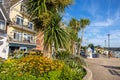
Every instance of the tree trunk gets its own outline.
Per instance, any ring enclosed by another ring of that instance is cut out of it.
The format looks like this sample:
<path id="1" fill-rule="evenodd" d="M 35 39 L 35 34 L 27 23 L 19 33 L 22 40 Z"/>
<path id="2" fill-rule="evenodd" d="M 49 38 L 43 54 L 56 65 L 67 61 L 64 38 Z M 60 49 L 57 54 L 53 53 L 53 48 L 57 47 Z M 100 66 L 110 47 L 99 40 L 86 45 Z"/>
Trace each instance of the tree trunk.
<path id="1" fill-rule="evenodd" d="M 80 49 L 79 52 L 80 50 L 79 54 L 79 56 L 81 52 L 82 42 L 84 34 L 84 29 L 82 29 L 82 32 L 80 45 Z"/>
<path id="2" fill-rule="evenodd" d="M 80 44 L 78 42 L 78 50 L 77 54 L 80 55 Z"/>

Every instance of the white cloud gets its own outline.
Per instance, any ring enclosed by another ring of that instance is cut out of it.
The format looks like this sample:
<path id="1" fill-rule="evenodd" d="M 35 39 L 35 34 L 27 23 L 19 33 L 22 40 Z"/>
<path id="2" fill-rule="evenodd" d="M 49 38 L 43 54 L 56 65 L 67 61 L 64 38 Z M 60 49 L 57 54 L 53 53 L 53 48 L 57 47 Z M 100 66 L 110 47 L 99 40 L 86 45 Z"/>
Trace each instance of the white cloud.
<path id="1" fill-rule="evenodd" d="M 88 35 L 84 37 L 83 44 L 84 45 L 91 43 L 93 43 L 95 45 L 101 45 L 103 48 L 105 45 L 105 39 L 106 41 L 108 46 L 108 38 L 107 34 L 101 34 L 103 35 L 99 34 L 95 34 L 97 35 L 95 36 L 94 37 L 92 32 L 91 35 Z M 110 36 L 110 46 L 113 47 L 120 47 L 120 30 L 116 30 L 112 31 L 111 29 Z M 91 36 L 92 36 L 92 38 L 88 37 Z M 87 40 L 87 41 L 86 42 L 86 40 Z M 107 46 L 106 45 L 106 47 L 107 47 Z"/>
<path id="2" fill-rule="evenodd" d="M 100 27 L 89 26 L 85 28 L 85 32 L 98 33 L 100 32 Z"/>
<path id="3" fill-rule="evenodd" d="M 115 39 L 120 40 L 120 30 L 115 30 L 110 32 L 110 36 L 112 40 L 117 40 Z M 120 41 L 119 40 L 119 42 L 120 42 Z"/>
<path id="4" fill-rule="evenodd" d="M 113 25 L 114 21 L 115 20 L 109 19 L 105 20 L 107 21 L 96 22 L 90 25 L 93 26 L 101 26 L 102 27 L 109 26 Z"/>
<path id="5" fill-rule="evenodd" d="M 67 25 L 69 22 L 69 20 L 73 17 L 68 13 L 67 13 L 63 14 L 63 16 L 62 21 L 66 23 Z"/>
<path id="6" fill-rule="evenodd" d="M 105 27 L 107 27 L 119 24 L 120 20 L 120 15 L 117 11 L 116 14 L 114 16 L 110 17 L 105 20 L 100 21 L 92 22 L 90 26 Z"/>

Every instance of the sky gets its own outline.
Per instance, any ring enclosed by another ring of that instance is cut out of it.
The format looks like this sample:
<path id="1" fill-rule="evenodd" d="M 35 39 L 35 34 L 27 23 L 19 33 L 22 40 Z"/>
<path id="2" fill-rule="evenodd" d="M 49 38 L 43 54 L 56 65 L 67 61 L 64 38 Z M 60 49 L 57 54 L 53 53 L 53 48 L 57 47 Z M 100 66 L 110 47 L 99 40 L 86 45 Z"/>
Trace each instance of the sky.
<path id="1" fill-rule="evenodd" d="M 91 43 L 95 45 L 95 46 L 100 45 L 103 47 L 108 47 L 108 34 L 110 34 L 110 47 L 120 47 L 120 0 L 74 0 L 74 3 L 67 8 L 66 7 L 65 12 L 63 16 L 63 21 L 67 24 L 71 18 L 75 18 L 79 20 L 82 18 L 88 18 L 90 21 L 90 25 L 88 25 L 85 29 L 85 31 L 83 41 L 83 45 L 87 45 Z M 81 32 L 79 32 L 79 37 L 81 36 Z"/>

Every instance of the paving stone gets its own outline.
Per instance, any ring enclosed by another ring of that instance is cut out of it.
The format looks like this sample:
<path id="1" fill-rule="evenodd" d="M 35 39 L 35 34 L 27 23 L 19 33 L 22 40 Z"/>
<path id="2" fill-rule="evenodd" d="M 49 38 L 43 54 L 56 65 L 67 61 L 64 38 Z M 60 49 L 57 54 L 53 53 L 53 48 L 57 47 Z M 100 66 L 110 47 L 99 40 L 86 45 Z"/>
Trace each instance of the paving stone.
<path id="1" fill-rule="evenodd" d="M 99 58 L 87 59 L 85 59 L 86 63 L 87 63 L 88 67 L 92 72 L 93 76 L 93 80 L 120 80 L 120 58 L 108 58 L 101 55 L 100 56 Z"/>

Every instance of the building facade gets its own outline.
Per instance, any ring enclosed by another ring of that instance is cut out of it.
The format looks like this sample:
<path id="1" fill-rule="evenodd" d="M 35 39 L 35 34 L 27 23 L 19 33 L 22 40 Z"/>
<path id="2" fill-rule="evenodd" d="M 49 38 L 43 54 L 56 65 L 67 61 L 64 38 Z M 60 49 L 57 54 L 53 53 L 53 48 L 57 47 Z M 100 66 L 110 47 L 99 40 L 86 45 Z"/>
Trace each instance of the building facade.
<path id="1" fill-rule="evenodd" d="M 36 31 L 34 30 L 34 26 L 33 22 L 31 22 L 29 18 L 28 19 L 29 15 L 30 14 L 27 14 L 28 9 L 27 11 L 25 4 L 24 3 L 25 0 L 0 0 L 0 35 L 6 35 L 3 37 L 7 40 L 6 41 L 6 46 L 8 47 L 4 50 L 7 50 L 7 53 L 6 60 L 8 56 L 8 53 L 13 54 L 15 50 L 22 51 L 26 51 L 31 50 L 31 49 L 36 47 Z M 1 41 L 0 44 L 1 44 L 0 47 L 0 51 L 3 43 L 2 41 Z M 8 23 L 8 18 L 9 20 L 9 27 L 7 27 Z M 3 38 L 2 36 L 1 38 L 0 36 L 0 40 L 4 39 Z M 5 58 L 1 56 L 0 56 L 0 57 Z M 1 54 L 1 50 L 0 52 Z M 6 15 L 7 14 L 9 15 Z"/>
<path id="2" fill-rule="evenodd" d="M 7 13 L 6 12 L 6 11 L 3 5 L 3 1 L 1 0 L 0 1 L 0 57 L 7 59 L 8 55 L 8 50 L 9 48 L 7 38 L 7 28 L 10 21 L 10 20 Z"/>
<path id="3" fill-rule="evenodd" d="M 11 23 L 9 27 L 8 28 L 7 32 L 8 36 L 9 48 L 10 53 L 12 53 L 16 50 L 25 51 L 31 50 L 32 48 L 36 47 L 36 43 L 35 36 L 36 33 L 34 29 L 34 24 L 29 20 L 26 7 L 23 1 L 25 0 L 17 0 L 19 1 L 13 0 L 13 2 L 11 4 L 9 12 L 9 17 L 11 21 Z"/>

